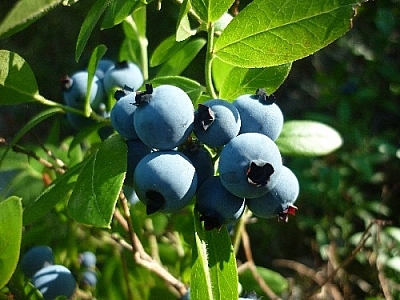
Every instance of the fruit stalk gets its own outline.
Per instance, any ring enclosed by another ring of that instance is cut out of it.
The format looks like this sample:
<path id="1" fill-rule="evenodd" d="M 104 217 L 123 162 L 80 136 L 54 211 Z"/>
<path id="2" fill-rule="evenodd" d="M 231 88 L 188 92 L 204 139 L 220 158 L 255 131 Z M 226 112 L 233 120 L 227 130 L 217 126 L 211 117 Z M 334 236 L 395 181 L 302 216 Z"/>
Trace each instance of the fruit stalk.
<path id="1" fill-rule="evenodd" d="M 207 48 L 205 66 L 205 77 L 206 87 L 208 92 L 212 99 L 213 98 L 218 98 L 217 94 L 214 87 L 212 79 L 212 62 L 215 56 L 214 55 L 214 27 L 213 23 L 210 22 L 207 27 L 207 33 L 208 35 Z"/>

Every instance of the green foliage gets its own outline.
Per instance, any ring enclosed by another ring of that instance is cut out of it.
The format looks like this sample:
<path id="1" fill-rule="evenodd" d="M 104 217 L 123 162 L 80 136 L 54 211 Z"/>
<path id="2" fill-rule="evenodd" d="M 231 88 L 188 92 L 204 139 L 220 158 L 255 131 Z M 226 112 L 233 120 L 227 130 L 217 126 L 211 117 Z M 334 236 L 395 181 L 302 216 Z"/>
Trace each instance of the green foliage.
<path id="1" fill-rule="evenodd" d="M 184 295 L 189 286 L 191 299 L 233 299 L 252 291 L 260 297 L 280 298 L 298 288 L 301 297 L 314 296 L 323 285 L 326 298 L 333 285 L 338 286 L 344 298 L 381 298 L 388 291 L 380 289 L 386 282 L 394 297 L 400 294 L 394 287 L 399 283 L 399 227 L 390 220 L 398 218 L 389 199 L 396 193 L 399 150 L 394 129 L 377 130 L 379 137 L 373 136 L 371 128 L 391 111 L 397 119 L 400 114 L 394 100 L 399 95 L 400 77 L 395 65 L 383 55 L 398 51 L 390 44 L 396 35 L 396 11 L 382 4 L 368 20 L 376 25 L 366 33 L 374 41 L 363 48 L 351 30 L 355 9 L 364 10 L 356 0 L 315 0 L 309 1 L 249 0 L 239 4 L 231 0 L 177 0 L 178 8 L 163 0 L 161 10 L 167 13 L 161 17 L 155 6 L 162 3 L 150 1 L 95 0 L 87 2 L 88 12 L 82 10 L 80 1 L 31 1 L 19 0 L 0 23 L 0 42 L 13 38 L 62 2 L 66 13 L 76 7 L 84 12 L 85 17 L 79 31 L 71 34 L 76 44 L 74 56 L 77 62 L 88 56 L 89 87 L 100 59 L 112 55 L 119 60 L 132 60 L 141 67 L 146 81 L 155 85 L 170 84 L 183 88 L 195 106 L 211 98 L 221 98 L 230 101 L 243 94 L 252 94 L 261 87 L 275 96 L 289 116 L 276 143 L 284 157 L 284 163 L 292 167 L 300 182 L 299 214 L 287 224 L 255 220 L 246 212 L 236 227 L 205 230 L 192 204 L 179 213 L 146 215 L 144 205 L 130 203 L 131 196 L 124 188 L 127 154 L 125 141 L 116 133 L 103 140 L 99 133 L 111 124 L 106 114 L 102 115 L 91 112 L 88 90 L 84 109 L 76 110 L 46 98 L 37 84 L 36 71 L 29 65 L 44 53 L 36 54 L 34 59 L 22 50 L 0 50 L 0 103 L 2 109 L 16 108 L 12 115 L 18 120 L 17 110 L 26 104 L 36 109 L 29 118 L 18 123 L 19 130 L 9 138 L 7 132 L 0 131 L 0 245 L 9 245 L 0 249 L 0 300 L 14 294 L 17 298 L 42 299 L 17 267 L 19 256 L 32 245 L 46 244 L 54 246 L 57 263 L 66 264 L 80 280 L 79 252 L 90 249 L 98 254 L 99 283 L 94 290 L 79 284 L 80 292 L 88 299 L 175 299 Z M 65 130 L 64 116 L 66 112 L 92 119 L 95 123 L 77 132 Z M 345 75 L 355 66 L 361 65 L 354 57 L 372 61 L 372 66 L 361 76 L 348 80 Z M 214 23 L 229 10 L 238 13 L 222 32 L 215 33 Z M 90 42 L 97 33 L 97 28 L 123 35 L 121 40 Z M 363 280 L 372 288 L 361 293 L 357 283 L 347 281 L 354 276 Z M 315 284 L 308 274 L 320 275 L 330 284 Z M 319 71 L 310 80 L 310 59 Z M 209 149 L 217 166 L 220 149 Z M 310 268 L 298 262 L 310 258 L 316 265 Z M 106 106 L 108 113 L 114 102 L 112 96 Z M 289 268 L 297 272 L 284 272 L 276 266 Z M 293 277 L 294 287 L 288 284 L 286 277 Z M 6 123 L 0 114 L 0 129 Z M 238 251 L 242 237 L 244 251 Z M 310 106 L 310 97 L 319 101 Z M 294 97 L 300 93 L 302 102 Z M 305 111 L 296 112 L 298 105 Z M 332 266 L 339 266 L 331 273 Z"/>
<path id="2" fill-rule="evenodd" d="M 216 42 L 214 51 L 217 57 L 226 62 L 236 66 L 251 68 L 259 68 L 284 64 L 303 58 L 326 46 L 349 30 L 349 21 L 354 13 L 353 9 L 354 1 L 337 1 L 333 0 L 327 1 L 313 1 L 305 2 L 300 0 L 288 2 L 282 5 L 280 0 L 256 0 L 249 4 L 227 27 Z"/>
<path id="3" fill-rule="evenodd" d="M 13 196 L 0 203 L 0 241 L 3 246 L 0 252 L 0 288 L 7 284 L 11 277 L 18 263 L 20 247 L 22 235 L 22 204 L 21 199 L 15 196 Z"/>
<path id="4" fill-rule="evenodd" d="M 15 53 L 4 50 L 0 50 L 0 64 L 1 68 L 0 79 L 0 91 L 2 96 L 0 102 L 1 105 L 8 105 L 33 101 L 35 96 L 38 94 L 38 88 L 34 74 L 30 67 L 22 57 Z"/>
<path id="5" fill-rule="evenodd" d="M 225 227 L 220 229 L 215 229 L 208 231 L 205 230 L 199 220 L 198 212 L 195 212 L 195 243 L 193 252 L 191 278 L 191 299 L 231 299 L 236 297 L 238 293 L 238 280 L 234 252 L 229 235 Z"/>

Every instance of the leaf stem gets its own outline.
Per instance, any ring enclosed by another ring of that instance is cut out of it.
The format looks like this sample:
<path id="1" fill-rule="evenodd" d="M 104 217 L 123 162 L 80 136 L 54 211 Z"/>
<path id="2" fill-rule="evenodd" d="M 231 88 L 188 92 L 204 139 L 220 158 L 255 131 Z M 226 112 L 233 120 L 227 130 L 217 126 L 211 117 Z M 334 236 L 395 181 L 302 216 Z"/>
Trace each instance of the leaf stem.
<path id="1" fill-rule="evenodd" d="M 47 106 L 56 107 L 60 108 L 66 112 L 69 112 L 77 114 L 83 116 L 83 117 L 87 117 L 84 111 L 65 105 L 56 102 L 48 99 L 39 94 L 35 94 L 37 95 L 34 95 L 34 100 L 42 104 Z M 97 121 L 104 121 L 104 118 L 92 111 L 90 115 L 90 118 Z"/>
<path id="2" fill-rule="evenodd" d="M 213 50 L 214 46 L 214 24 L 210 22 L 207 27 L 207 36 L 208 34 L 207 47 L 206 57 L 205 68 L 205 79 L 207 90 L 211 97 L 214 98 L 218 98 L 217 94 L 214 87 L 212 79 L 212 62 L 214 58 L 214 54 Z"/>

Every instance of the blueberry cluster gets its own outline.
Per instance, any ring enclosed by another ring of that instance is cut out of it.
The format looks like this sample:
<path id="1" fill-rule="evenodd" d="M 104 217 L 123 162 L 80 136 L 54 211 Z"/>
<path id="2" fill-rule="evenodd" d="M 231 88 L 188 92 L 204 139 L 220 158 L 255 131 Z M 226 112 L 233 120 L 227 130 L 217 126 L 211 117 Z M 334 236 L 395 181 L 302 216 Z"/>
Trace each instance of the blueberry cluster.
<path id="1" fill-rule="evenodd" d="M 143 84 L 144 80 L 143 75 L 139 67 L 135 64 L 131 62 L 125 61 L 115 63 L 107 58 L 99 61 L 90 89 L 88 89 L 88 70 L 82 70 L 74 73 L 71 77 L 67 76 L 61 80 L 63 91 L 63 97 L 66 105 L 80 110 L 84 109 L 86 95 L 88 90 L 90 91 L 90 106 L 95 112 L 104 117 L 108 117 L 109 113 L 107 110 L 107 100 L 109 95 L 113 95 L 115 90 L 128 86 L 135 90 L 139 88 Z M 93 124 L 94 120 L 84 117 L 74 113 L 68 112 L 66 117 L 74 129 L 80 130 L 85 126 Z"/>
<path id="2" fill-rule="evenodd" d="M 169 213 L 175 212 L 188 205 L 195 195 L 197 208 L 206 229 L 218 228 L 225 224 L 233 223 L 241 217 L 246 206 L 257 216 L 266 218 L 274 216 L 287 220 L 288 214 L 294 214 L 296 209 L 293 205 L 299 193 L 299 186 L 296 176 L 283 164 L 280 152 L 274 141 L 278 138 L 283 126 L 283 115 L 276 103 L 273 95 L 268 96 L 264 89 L 258 89 L 255 94 L 243 95 L 231 102 L 221 99 L 211 99 L 204 102 L 195 109 L 188 95 L 180 88 L 170 85 L 161 85 L 154 88 L 151 84 L 146 84 L 145 91 L 137 91 L 127 88 L 115 92 L 116 103 L 111 110 L 110 118 L 114 129 L 127 140 L 128 152 L 127 171 L 125 185 L 133 187 L 139 200 L 146 205 L 147 215 L 158 211 Z"/>
<path id="3" fill-rule="evenodd" d="M 62 265 L 53 264 L 53 250 L 48 246 L 41 245 L 33 247 L 26 252 L 22 258 L 21 263 L 21 269 L 26 276 L 31 279 L 32 284 L 40 291 L 45 300 L 52 300 L 59 296 L 63 296 L 70 298 L 74 293 L 76 289 L 76 281 L 70 270 L 66 267 Z"/>

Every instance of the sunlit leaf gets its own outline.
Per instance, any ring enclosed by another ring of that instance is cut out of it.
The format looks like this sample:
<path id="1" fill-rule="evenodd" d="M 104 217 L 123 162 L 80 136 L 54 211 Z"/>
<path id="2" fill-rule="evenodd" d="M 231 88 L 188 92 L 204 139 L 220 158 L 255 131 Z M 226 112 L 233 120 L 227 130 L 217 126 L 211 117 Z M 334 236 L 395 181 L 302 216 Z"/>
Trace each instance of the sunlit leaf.
<path id="1" fill-rule="evenodd" d="M 10 36 L 22 30 L 42 17 L 52 9 L 64 0 L 20 0 L 15 5 L 0 24 L 0 38 L 5 38 Z"/>
<path id="2" fill-rule="evenodd" d="M 205 230 L 199 220 L 199 215 L 196 211 L 194 214 L 195 221 L 195 244 L 192 251 L 192 260 L 191 281 L 190 298 L 193 300 L 201 300 L 206 299 L 210 300 L 223 299 L 237 299 L 238 295 L 238 279 L 237 274 L 236 261 L 229 234 L 225 226 L 220 229 Z"/>
<path id="3" fill-rule="evenodd" d="M 22 204 L 21 199 L 15 196 L 13 196 L 1 202 L 0 203 L 0 244 L 2 245 L 0 248 L 0 289 L 9 281 L 17 266 L 20 253 L 20 247 L 22 235 Z"/>
<path id="4" fill-rule="evenodd" d="M 342 139 L 340 135 L 336 130 L 329 126 L 320 122 L 305 120 L 297 120 L 293 121 L 289 121 L 284 123 L 282 132 L 276 141 L 275 141 L 283 155 L 300 156 L 317 156 L 329 154 L 339 148 L 342 144 Z"/>
<path id="5" fill-rule="evenodd" d="M 355 0 L 292 0 L 288 1 L 274 0 L 254 0 L 237 15 L 225 29 L 216 42 L 214 51 L 217 57 L 233 65 L 248 68 L 260 68 L 270 66 L 280 65 L 300 59 L 309 55 L 326 46 L 341 36 L 351 28 L 351 18 L 353 17 Z"/>
<path id="6" fill-rule="evenodd" d="M 68 211 L 71 217 L 78 222 L 99 227 L 109 227 L 117 199 L 125 177 L 127 153 L 126 144 L 125 140 L 119 135 L 114 135 L 104 141 L 83 167 L 78 177 L 68 204 Z"/>
<path id="7" fill-rule="evenodd" d="M 234 0 L 190 0 L 193 9 L 200 17 L 205 23 L 217 21 L 232 5 L 234 2 Z"/>
<path id="8" fill-rule="evenodd" d="M 176 51 L 170 59 L 163 63 L 160 69 L 157 74 L 157 77 L 164 76 L 180 75 L 184 69 L 188 66 L 204 46 L 206 44 L 206 40 L 202 38 L 194 38 L 187 41 L 183 47 Z"/>
<path id="9" fill-rule="evenodd" d="M 258 88 L 264 88 L 268 94 L 274 93 L 284 81 L 288 75 L 291 68 L 291 63 L 283 65 L 258 69 L 248 69 L 236 67 L 230 71 L 226 80 L 224 81 L 220 91 L 220 98 L 228 100 L 233 100 L 241 95 L 248 94 L 254 94 Z"/>
<path id="10" fill-rule="evenodd" d="M 0 105 L 12 105 L 27 102 L 34 101 L 34 96 L 38 94 L 38 88 L 34 73 L 26 61 L 19 55 L 13 52 L 5 50 L 0 50 Z"/>

